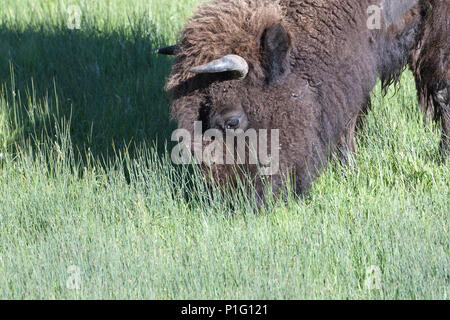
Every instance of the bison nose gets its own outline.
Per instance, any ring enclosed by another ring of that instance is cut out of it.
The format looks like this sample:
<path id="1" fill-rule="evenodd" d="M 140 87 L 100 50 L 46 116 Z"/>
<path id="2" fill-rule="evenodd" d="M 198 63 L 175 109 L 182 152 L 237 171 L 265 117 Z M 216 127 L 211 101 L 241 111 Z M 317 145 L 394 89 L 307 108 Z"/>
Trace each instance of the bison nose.
<path id="1" fill-rule="evenodd" d="M 238 129 L 240 125 L 240 117 L 231 117 L 225 121 L 225 129 L 232 130 Z"/>

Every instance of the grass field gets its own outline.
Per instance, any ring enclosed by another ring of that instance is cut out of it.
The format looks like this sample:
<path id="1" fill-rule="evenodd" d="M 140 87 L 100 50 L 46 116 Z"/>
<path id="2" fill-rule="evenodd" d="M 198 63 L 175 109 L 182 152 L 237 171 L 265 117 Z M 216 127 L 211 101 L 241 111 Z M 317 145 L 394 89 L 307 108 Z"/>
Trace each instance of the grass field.
<path id="1" fill-rule="evenodd" d="M 440 128 L 429 122 L 425 127 L 417 106 L 414 84 L 409 73 L 403 75 L 400 89 L 395 96 L 393 88 L 385 98 L 377 87 L 373 95 L 374 109 L 357 138 L 358 151 L 351 166 L 330 165 L 315 183 L 309 196 L 300 200 L 292 196 L 284 203 L 269 203 L 260 215 L 248 211 L 250 199 L 238 193 L 212 200 L 194 169 L 172 166 L 168 153 L 170 134 L 177 125 L 169 121 L 168 99 L 163 87 L 171 65 L 170 58 L 157 56 L 154 48 L 171 43 L 199 0 L 116 0 L 112 1 L 0 0 L 0 299 L 123 298 L 166 299 L 252 299 L 357 298 L 380 299 L 450 299 L 450 248 L 449 243 L 450 165 L 439 161 Z M 68 6 L 76 4 L 82 10 L 80 29 L 70 29 L 68 25 L 75 10 Z"/>

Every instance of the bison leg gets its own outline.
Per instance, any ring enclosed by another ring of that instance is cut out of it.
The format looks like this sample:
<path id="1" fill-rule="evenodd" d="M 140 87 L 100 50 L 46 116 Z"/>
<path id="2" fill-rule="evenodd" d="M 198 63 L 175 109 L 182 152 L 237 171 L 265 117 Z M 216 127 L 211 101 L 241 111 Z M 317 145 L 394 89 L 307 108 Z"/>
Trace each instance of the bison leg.
<path id="1" fill-rule="evenodd" d="M 450 155 L 450 143 L 449 139 L 450 135 L 450 81 L 448 81 L 446 86 L 444 89 L 438 90 L 429 94 L 427 90 L 423 90 L 423 88 L 419 88 L 418 99 L 419 97 L 419 105 L 421 109 L 424 112 L 425 116 L 424 122 L 431 118 L 442 125 L 442 137 L 440 147 L 441 152 L 444 159 Z"/>
<path id="2" fill-rule="evenodd" d="M 355 138 L 356 124 L 359 116 L 354 116 L 349 122 L 344 133 L 341 137 L 337 149 L 340 162 L 347 165 L 350 161 L 350 155 L 355 153 Z"/>
<path id="3" fill-rule="evenodd" d="M 347 124 L 345 133 L 342 136 L 338 145 L 338 150 L 339 158 L 342 163 L 348 163 L 350 159 L 348 155 L 356 153 L 355 136 L 357 131 L 361 129 L 368 111 L 370 111 L 372 107 L 370 98 L 368 98 L 366 103 L 357 115 L 352 118 Z"/>
<path id="4" fill-rule="evenodd" d="M 431 119 L 442 125 L 442 137 L 440 147 L 441 152 L 444 159 L 450 155 L 450 95 L 450 79 L 446 81 L 440 81 L 436 79 L 431 79 L 421 74 L 419 70 L 415 69 L 415 62 L 413 57 L 411 70 L 412 69 L 416 80 L 416 84 L 418 95 L 419 106 L 425 116 L 423 121 L 425 122 Z M 428 82 L 423 80 L 428 78 Z"/>
<path id="5" fill-rule="evenodd" d="M 433 99 L 435 103 L 442 126 L 442 134 L 441 145 L 440 145 L 443 158 L 450 157 L 450 79 L 445 88 L 437 92 L 433 95 Z"/>
<path id="6" fill-rule="evenodd" d="M 415 77 L 420 107 L 426 116 L 425 120 L 431 117 L 437 122 L 442 123 L 442 132 L 441 149 L 444 159 L 450 155 L 450 141 L 449 143 L 450 128 L 450 50 L 448 37 L 449 31 L 450 8 L 449 1 L 429 0 L 429 4 L 424 7 L 427 11 L 423 25 L 424 27 L 418 47 L 411 53 L 410 60 L 410 65 Z"/>

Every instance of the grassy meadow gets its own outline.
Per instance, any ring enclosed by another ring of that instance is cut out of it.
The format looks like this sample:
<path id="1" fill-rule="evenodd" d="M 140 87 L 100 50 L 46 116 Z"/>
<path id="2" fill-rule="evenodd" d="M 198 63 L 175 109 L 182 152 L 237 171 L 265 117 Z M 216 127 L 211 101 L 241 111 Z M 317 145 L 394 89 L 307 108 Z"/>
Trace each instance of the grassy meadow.
<path id="1" fill-rule="evenodd" d="M 174 43 L 177 33 L 200 0 L 0 0 L 0 299 L 321 299 L 450 299 L 450 248 L 449 244 L 450 190 L 450 164 L 440 162 L 439 150 L 440 128 L 432 123 L 423 124 L 423 118 L 418 109 L 414 83 L 409 72 L 404 73 L 398 93 L 392 87 L 385 98 L 378 87 L 373 94 L 374 107 L 357 139 L 358 151 L 350 166 L 330 163 L 304 200 L 290 195 L 286 202 L 270 201 L 258 215 L 248 209 L 252 200 L 238 192 L 212 198 L 195 169 L 175 166 L 170 161 L 170 136 L 176 124 L 169 120 L 169 100 L 162 87 L 170 71 L 171 58 L 156 55 L 155 48 Z M 77 7 L 81 11 L 80 29 L 72 28 L 76 21 Z"/>

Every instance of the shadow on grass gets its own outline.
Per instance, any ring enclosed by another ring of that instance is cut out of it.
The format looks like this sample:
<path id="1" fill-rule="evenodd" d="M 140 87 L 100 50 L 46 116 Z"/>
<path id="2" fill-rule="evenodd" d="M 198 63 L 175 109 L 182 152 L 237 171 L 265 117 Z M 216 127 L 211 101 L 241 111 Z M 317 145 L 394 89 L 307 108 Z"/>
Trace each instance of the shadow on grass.
<path id="1" fill-rule="evenodd" d="M 0 24 L 0 83 L 3 88 L 3 95 L 8 104 L 20 118 L 22 137 L 26 139 L 35 135 L 38 139 L 44 135 L 50 137 L 55 136 L 55 124 L 60 123 L 63 119 L 70 120 L 70 134 L 74 148 L 82 152 L 89 150 L 95 158 L 107 160 L 114 156 L 114 150 L 119 150 L 126 146 L 132 155 L 135 147 L 144 143 L 148 146 L 157 146 L 158 153 L 162 153 L 175 125 L 169 118 L 169 104 L 167 95 L 164 91 L 164 83 L 170 71 L 171 58 L 158 56 L 155 52 L 155 48 L 168 43 L 164 36 L 155 32 L 156 28 L 139 23 L 132 30 L 120 29 L 107 32 L 94 29 L 70 30 L 63 26 L 50 28 L 43 26 L 38 29 L 12 30 Z"/>

